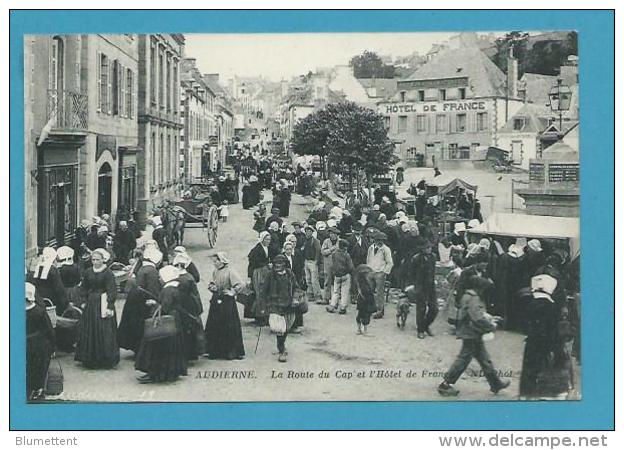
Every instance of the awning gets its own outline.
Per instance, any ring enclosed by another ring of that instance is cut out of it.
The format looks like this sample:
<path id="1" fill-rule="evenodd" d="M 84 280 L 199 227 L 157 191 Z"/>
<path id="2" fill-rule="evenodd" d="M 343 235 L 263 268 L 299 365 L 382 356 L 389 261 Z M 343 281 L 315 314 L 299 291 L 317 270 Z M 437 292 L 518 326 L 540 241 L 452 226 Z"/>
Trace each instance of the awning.
<path id="1" fill-rule="evenodd" d="M 488 220 L 476 227 L 467 230 L 469 233 L 516 237 L 521 237 L 543 239 L 569 239 L 571 257 L 575 257 L 580 251 L 580 222 L 578 218 L 528 215 L 501 213 L 494 213 Z"/>
<path id="2" fill-rule="evenodd" d="M 432 180 L 425 182 L 429 186 L 437 187 L 438 189 L 437 195 L 441 195 L 442 196 L 454 190 L 458 187 L 471 192 L 476 192 L 477 188 L 477 185 L 472 185 L 458 178 L 450 179 L 437 177 Z"/>

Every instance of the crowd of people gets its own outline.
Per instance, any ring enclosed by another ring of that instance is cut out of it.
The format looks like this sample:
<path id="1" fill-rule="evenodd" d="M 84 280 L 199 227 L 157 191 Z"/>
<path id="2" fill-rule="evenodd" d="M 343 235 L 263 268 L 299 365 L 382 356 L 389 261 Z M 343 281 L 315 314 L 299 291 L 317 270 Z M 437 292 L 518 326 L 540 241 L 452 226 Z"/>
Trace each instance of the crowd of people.
<path id="1" fill-rule="evenodd" d="M 565 249 L 549 241 L 489 237 L 466 232 L 480 224 L 479 218 L 457 222 L 447 235 L 427 213 L 409 217 L 390 192 L 375 196 L 369 210 L 355 194 L 328 202 L 318 200 L 306 220 L 289 222 L 291 194 L 310 172 L 304 168 L 294 171 L 254 160 L 241 166 L 243 209 L 255 207 L 252 227 L 259 241 L 248 253 L 247 281 L 237 274 L 224 251 L 212 255 L 213 270 L 209 277 L 210 306 L 205 324 L 200 317 L 204 310 L 198 287 L 200 273 L 180 241 L 171 241 L 164 230 L 162 214 L 152 217 L 153 237 L 137 249 L 138 227 L 130 217 L 121 216 L 113 229 L 108 216 L 82 222 L 70 247 L 45 248 L 30 268 L 26 287 L 28 398 L 41 398 L 50 358 L 56 348 L 74 352 L 74 359 L 90 369 L 106 369 L 118 364 L 120 347 L 135 352 L 135 368 L 142 373 L 137 379 L 142 383 L 170 381 L 187 374 L 187 363 L 205 355 L 212 359 L 240 359 L 246 357 L 237 302 L 243 304 L 243 318 L 252 319 L 259 327 L 268 326 L 275 334 L 279 362 L 287 362 L 286 336 L 301 332 L 310 303 L 324 305 L 327 314 L 347 315 L 349 308 L 355 308 L 355 331 L 359 336 L 370 336 L 371 319 L 380 320 L 386 315 L 390 289 L 397 291 L 396 324 L 403 327 L 411 304 L 416 304 L 417 339 L 435 338 L 432 328 L 442 303 L 449 324 L 463 344 L 460 353 L 437 390 L 444 397 L 459 394 L 454 385 L 474 357 L 480 364 L 493 393 L 506 388 L 510 382 L 499 377 L 484 345 L 497 327 L 527 334 L 519 395 L 527 398 L 556 397 L 567 392 L 573 382 L 569 342 L 573 342 L 578 357 L 578 272 Z M 125 302 L 118 326 L 115 304 L 120 294 L 113 270 L 116 263 L 130 269 L 131 276 L 125 286 Z M 54 328 L 50 317 L 62 317 L 70 310 L 80 310 L 76 329 Z M 272 189 L 273 200 L 269 217 L 262 196 L 262 189 Z M 440 303 L 440 274 L 448 281 L 448 296 Z"/>

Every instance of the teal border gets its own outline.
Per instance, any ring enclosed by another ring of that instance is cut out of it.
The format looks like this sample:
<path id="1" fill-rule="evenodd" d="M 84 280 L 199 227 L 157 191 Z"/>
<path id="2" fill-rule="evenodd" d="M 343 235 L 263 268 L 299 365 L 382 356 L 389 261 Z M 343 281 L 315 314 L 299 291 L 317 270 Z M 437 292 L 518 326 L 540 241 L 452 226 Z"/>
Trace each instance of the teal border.
<path id="1" fill-rule="evenodd" d="M 605 430 L 614 428 L 614 11 L 565 11 L 276 11 L 83 11 L 23 11 L 10 13 L 10 251 L 10 323 L 11 353 L 10 426 L 12 430 L 115 429 L 121 430 L 284 429 L 346 429 L 445 430 L 496 429 Z M 72 404 L 26 405 L 24 395 L 24 319 L 22 303 L 24 275 L 23 42 L 23 34 L 81 33 L 232 32 L 414 32 L 462 30 L 575 30 L 579 31 L 582 164 L 582 199 L 581 206 L 583 325 L 583 400 L 576 402 L 351 402 L 189 404 Z"/>

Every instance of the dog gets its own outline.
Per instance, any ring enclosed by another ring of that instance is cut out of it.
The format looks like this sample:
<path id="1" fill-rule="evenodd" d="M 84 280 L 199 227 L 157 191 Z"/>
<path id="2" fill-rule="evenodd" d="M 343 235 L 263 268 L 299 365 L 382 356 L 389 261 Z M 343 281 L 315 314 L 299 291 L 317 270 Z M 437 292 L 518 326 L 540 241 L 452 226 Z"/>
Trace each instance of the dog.
<path id="1" fill-rule="evenodd" d="M 410 303 L 408 297 L 403 297 L 398 300 L 396 314 L 397 327 L 401 329 L 405 328 L 406 321 L 410 311 Z"/>

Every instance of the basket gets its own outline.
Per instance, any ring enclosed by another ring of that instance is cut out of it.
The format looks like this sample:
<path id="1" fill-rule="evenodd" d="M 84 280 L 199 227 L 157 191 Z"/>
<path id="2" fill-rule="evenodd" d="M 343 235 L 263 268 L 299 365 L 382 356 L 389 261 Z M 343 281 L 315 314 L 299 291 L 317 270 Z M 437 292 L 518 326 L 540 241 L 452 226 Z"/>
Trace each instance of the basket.
<path id="1" fill-rule="evenodd" d="M 81 318 L 83 313 L 81 309 L 74 306 L 70 305 L 63 313 L 60 317 L 57 317 L 57 322 L 56 324 L 57 328 L 62 329 L 72 330 L 76 328 Z"/>
<path id="2" fill-rule="evenodd" d="M 57 324 L 58 318 L 56 311 L 56 307 L 49 298 L 44 298 L 43 301 L 45 305 L 47 314 L 48 314 L 51 323 L 53 328 L 56 328 Z"/>

